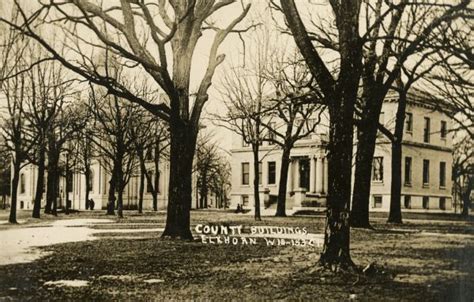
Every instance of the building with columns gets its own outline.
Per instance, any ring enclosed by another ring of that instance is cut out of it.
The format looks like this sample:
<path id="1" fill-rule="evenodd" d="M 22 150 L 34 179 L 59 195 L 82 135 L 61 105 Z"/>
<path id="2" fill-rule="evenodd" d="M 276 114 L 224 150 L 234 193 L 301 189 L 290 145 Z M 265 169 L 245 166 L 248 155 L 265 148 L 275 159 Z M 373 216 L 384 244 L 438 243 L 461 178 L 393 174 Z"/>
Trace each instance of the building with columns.
<path id="1" fill-rule="evenodd" d="M 71 200 L 71 209 L 82 210 L 86 209 L 86 201 L 85 197 L 86 183 L 84 174 L 78 173 L 72 173 L 69 184 L 66 184 L 66 177 L 60 177 L 59 190 L 58 209 L 64 206 L 67 199 Z M 95 209 L 101 209 L 106 207 L 107 203 L 110 177 L 110 173 L 106 170 L 100 160 L 94 160 L 90 169 L 91 174 L 89 182 L 89 199 L 92 198 L 95 203 Z M 38 169 L 35 165 L 30 164 L 21 169 L 18 187 L 18 200 L 17 205 L 18 209 L 32 209 L 35 195 Z M 133 174 L 130 179 L 124 190 L 123 201 L 124 209 L 137 209 L 138 205 L 139 187 L 139 175 Z M 169 163 L 163 162 L 160 166 L 160 170 L 157 176 L 159 178 L 158 195 L 158 209 L 166 209 L 169 179 Z M 153 209 L 153 201 L 151 192 L 145 180 L 145 186 L 143 206 L 144 209 Z M 42 208 L 46 203 L 46 192 L 44 192 L 42 202 Z M 47 170 L 45 176 L 45 184 L 47 177 Z M 152 177 L 156 177 L 153 172 Z"/>
<path id="2" fill-rule="evenodd" d="M 447 115 L 424 102 L 418 95 L 411 94 L 407 105 L 402 148 L 402 211 L 436 211 L 443 212 L 452 210 L 451 180 L 452 158 L 452 136 L 449 131 L 451 122 Z M 325 148 L 328 138 L 327 121 L 322 120 L 313 134 L 297 142 L 291 153 L 291 160 L 288 177 L 286 207 L 291 210 L 299 210 L 305 208 L 325 207 L 328 188 L 328 167 Z M 253 208 L 254 203 L 253 190 L 254 169 L 251 146 L 246 146 L 241 136 L 234 133 L 232 145 L 232 180 L 231 209 L 240 204 L 247 208 Z M 372 179 L 370 199 L 370 211 L 388 211 L 390 206 L 391 164 L 391 142 L 379 132 L 372 168 Z M 263 142 L 260 148 L 260 184 L 259 189 L 262 208 L 276 209 L 282 150 L 278 146 Z M 390 93 L 383 104 L 380 121 L 387 129 L 393 132 L 397 107 L 397 96 Z M 356 147 L 357 133 L 354 137 Z"/>
<path id="3" fill-rule="evenodd" d="M 86 199 L 85 195 L 86 185 L 85 175 L 81 173 L 73 173 L 70 177 L 70 183 L 66 185 L 66 177 L 60 177 L 59 188 L 59 197 L 57 201 L 58 208 L 64 207 L 67 199 L 71 200 L 71 209 L 80 210 L 86 210 Z M 90 169 L 89 192 L 89 199 L 93 198 L 95 205 L 94 209 L 105 209 L 107 204 L 110 176 L 110 172 L 104 168 L 103 161 L 99 158 L 93 161 Z M 38 173 L 38 167 L 29 163 L 21 170 L 18 188 L 18 196 L 17 209 L 32 210 L 36 188 Z M 158 210 L 167 209 L 168 199 L 169 173 L 169 162 L 164 160 L 159 163 L 159 174 L 154 174 L 153 162 L 148 162 L 147 165 L 152 177 L 158 177 Z M 124 190 L 123 197 L 123 206 L 125 210 L 134 210 L 138 208 L 138 204 L 140 184 L 140 178 L 137 170 L 131 177 Z M 153 199 L 150 188 L 145 180 L 143 207 L 144 210 L 153 210 Z M 193 174 L 192 208 L 199 208 L 199 202 L 200 198 L 198 190 L 196 190 L 196 175 Z M 214 208 L 220 207 L 218 198 L 214 193 L 209 193 L 208 198 L 208 207 Z M 46 190 L 43 194 L 42 209 L 46 203 Z M 45 173 L 45 182 L 44 191 L 46 188 L 47 170 Z"/>

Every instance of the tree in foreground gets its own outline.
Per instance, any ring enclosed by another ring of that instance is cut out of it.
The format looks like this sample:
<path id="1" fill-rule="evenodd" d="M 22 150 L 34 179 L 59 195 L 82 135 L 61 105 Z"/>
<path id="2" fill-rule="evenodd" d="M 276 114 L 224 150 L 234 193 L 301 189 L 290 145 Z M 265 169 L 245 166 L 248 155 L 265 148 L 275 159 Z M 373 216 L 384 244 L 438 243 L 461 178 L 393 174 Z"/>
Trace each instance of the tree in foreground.
<path id="1" fill-rule="evenodd" d="M 464 14 L 469 1 L 455 1 L 444 6 L 440 6 L 436 3 L 413 3 L 406 1 L 388 5 L 384 1 L 378 0 L 374 6 L 366 3 L 364 21 L 370 24 L 366 26 L 369 30 L 365 33 L 362 42 L 364 46 L 362 86 L 361 101 L 359 105 L 361 113 L 358 119 L 357 126 L 359 134 L 358 139 L 354 185 L 351 216 L 351 226 L 365 228 L 370 227 L 369 218 L 369 207 L 372 165 L 378 127 L 378 122 L 384 99 L 390 89 L 395 86 L 395 81 L 401 77 L 402 69 L 412 67 L 412 60 L 417 62 L 435 58 L 437 53 L 436 49 L 440 49 L 449 43 L 449 39 L 437 42 L 436 37 L 443 33 L 446 26 Z M 398 222 L 398 217 L 392 216 L 394 222 Z M 391 163 L 398 166 L 396 170 L 400 169 L 398 163 Z M 400 153 L 398 147 L 393 150 Z M 399 134 L 396 138 L 400 138 Z"/>
<path id="2" fill-rule="evenodd" d="M 330 121 L 329 130 L 328 155 L 328 185 L 327 216 L 324 243 L 319 263 L 333 270 L 344 269 L 351 269 L 355 266 L 350 257 L 350 236 L 349 211 L 351 192 L 352 149 L 353 139 L 354 113 L 362 67 L 362 46 L 359 34 L 359 23 L 360 1 L 330 1 L 330 7 L 335 18 L 338 40 L 338 73 L 333 76 L 330 71 L 328 66 L 315 48 L 299 13 L 294 0 L 281 0 L 281 7 L 273 3 L 275 8 L 281 10 L 285 16 L 285 20 L 302 55 L 322 95 L 322 101 L 328 108 Z"/>
<path id="3" fill-rule="evenodd" d="M 223 28 L 219 28 L 217 22 L 211 19 L 217 13 L 237 1 L 209 1 L 199 0 L 159 1 L 155 4 L 142 1 L 121 1 L 117 3 L 109 1 L 98 4 L 85 0 L 66 2 L 51 1 L 40 4 L 40 9 L 32 13 L 28 13 L 26 4 L 19 0 L 15 0 L 15 7 L 21 12 L 22 20 L 17 22 L 1 16 L 0 21 L 6 23 L 36 41 L 65 66 L 95 84 L 104 86 L 110 94 L 140 105 L 169 123 L 171 140 L 170 147 L 170 173 L 169 196 L 167 211 L 167 220 L 163 236 L 167 237 L 188 239 L 192 238 L 190 227 L 191 185 L 192 165 L 201 114 L 205 104 L 209 98 L 208 93 L 216 68 L 223 62 L 225 55 L 219 53 L 219 47 L 225 39 L 244 18 L 250 9 L 250 5 L 244 6 L 241 13 Z M 136 95 L 117 79 L 111 78 L 90 65 L 92 55 L 85 53 L 87 49 L 95 50 L 109 47 L 114 52 L 128 62 L 127 66 L 137 69 L 152 78 L 168 96 L 170 104 L 153 104 Z M 197 89 L 192 93 L 190 85 L 190 77 L 196 45 L 206 31 L 214 31 L 214 39 L 210 46 L 208 63 Z M 60 52 L 52 40 L 39 32 L 36 28 L 44 28 L 43 33 L 55 25 L 64 29 L 65 45 L 69 45 L 70 52 Z M 195 96 L 192 103 L 191 95 Z"/>

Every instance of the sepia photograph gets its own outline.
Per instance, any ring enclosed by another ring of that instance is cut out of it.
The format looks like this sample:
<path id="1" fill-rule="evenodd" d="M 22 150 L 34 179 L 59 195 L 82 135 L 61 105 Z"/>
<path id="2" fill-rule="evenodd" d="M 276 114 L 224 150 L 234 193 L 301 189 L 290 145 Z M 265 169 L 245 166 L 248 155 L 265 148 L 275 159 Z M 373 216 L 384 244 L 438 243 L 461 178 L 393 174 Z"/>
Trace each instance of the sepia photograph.
<path id="1" fill-rule="evenodd" d="M 0 0 L 0 301 L 474 301 L 474 2 L 465 0 Z"/>

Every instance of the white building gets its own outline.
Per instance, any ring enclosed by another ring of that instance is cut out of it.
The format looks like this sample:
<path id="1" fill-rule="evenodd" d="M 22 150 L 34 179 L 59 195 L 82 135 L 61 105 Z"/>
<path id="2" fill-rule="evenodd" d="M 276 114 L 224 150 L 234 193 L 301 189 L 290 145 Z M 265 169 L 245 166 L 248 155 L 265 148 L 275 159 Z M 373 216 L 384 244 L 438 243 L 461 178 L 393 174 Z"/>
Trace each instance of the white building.
<path id="1" fill-rule="evenodd" d="M 407 105 L 402 152 L 402 210 L 411 210 L 448 211 L 452 209 L 451 182 L 452 157 L 452 137 L 448 134 L 451 122 L 447 115 L 420 101 L 412 94 Z M 328 169 L 325 146 L 327 139 L 327 127 L 321 126 L 310 136 L 298 142 L 291 152 L 291 161 L 288 179 L 286 204 L 288 209 L 295 209 L 324 206 L 326 201 Z M 254 175 L 252 151 L 250 146 L 245 146 L 242 137 L 234 133 L 232 148 L 232 183 L 231 208 L 241 204 L 247 207 L 253 207 L 254 202 L 253 191 L 253 179 Z M 391 146 L 389 140 L 379 134 L 373 161 L 370 209 L 388 211 L 390 206 L 391 164 Z M 271 208 L 276 208 L 276 198 L 278 194 L 279 174 L 281 163 L 281 150 L 277 147 L 264 142 L 260 152 L 262 158 L 260 165 L 261 184 L 259 189 L 262 207 L 264 203 Z M 388 97 L 383 105 L 380 121 L 393 132 L 397 107 L 396 96 Z"/>
<path id="2" fill-rule="evenodd" d="M 85 190 L 86 186 L 85 175 L 78 173 L 72 173 L 71 182 L 67 187 L 65 177 L 60 177 L 58 207 L 62 207 L 67 199 L 71 200 L 72 204 L 72 209 L 85 209 Z M 94 160 L 91 166 L 91 170 L 89 198 L 93 199 L 95 203 L 95 209 L 105 208 L 107 204 L 110 174 L 103 166 L 100 161 Z M 38 168 L 34 165 L 28 165 L 21 170 L 18 188 L 18 196 L 17 205 L 18 209 L 32 209 L 36 188 Z M 136 209 L 138 205 L 139 187 L 139 175 L 133 175 L 130 179 L 124 190 L 123 199 L 123 205 L 124 209 Z M 169 163 L 165 162 L 160 164 L 158 193 L 158 209 L 165 209 L 168 201 L 169 167 Z M 145 180 L 145 186 L 143 206 L 144 209 L 153 209 L 153 203 L 152 194 Z M 42 208 L 46 202 L 46 191 L 43 195 Z M 47 178 L 47 170 L 45 176 L 45 183 Z M 69 192 L 66 192 L 66 188 L 69 188 Z"/>

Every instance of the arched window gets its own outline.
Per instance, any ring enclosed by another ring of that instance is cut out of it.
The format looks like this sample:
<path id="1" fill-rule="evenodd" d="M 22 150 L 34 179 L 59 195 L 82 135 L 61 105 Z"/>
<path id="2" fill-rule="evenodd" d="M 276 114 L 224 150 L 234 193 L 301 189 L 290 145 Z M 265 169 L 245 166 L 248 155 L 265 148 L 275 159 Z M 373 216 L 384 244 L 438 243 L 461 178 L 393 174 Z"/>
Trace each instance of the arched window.
<path id="1" fill-rule="evenodd" d="M 25 177 L 24 173 L 21 173 L 20 178 L 20 194 L 24 194 L 26 190 L 25 189 L 26 182 L 25 181 Z"/>

